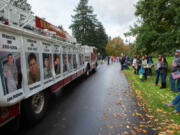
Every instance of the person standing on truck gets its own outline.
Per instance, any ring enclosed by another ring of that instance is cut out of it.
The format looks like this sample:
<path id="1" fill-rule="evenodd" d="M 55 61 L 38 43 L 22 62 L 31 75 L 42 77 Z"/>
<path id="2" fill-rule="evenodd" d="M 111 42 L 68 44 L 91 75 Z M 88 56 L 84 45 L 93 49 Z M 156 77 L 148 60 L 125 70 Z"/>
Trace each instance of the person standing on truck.
<path id="1" fill-rule="evenodd" d="M 34 53 L 30 53 L 28 57 L 29 70 L 28 73 L 28 83 L 29 85 L 34 83 L 40 81 L 40 71 L 39 67 L 37 63 L 36 55 Z"/>
<path id="2" fill-rule="evenodd" d="M 18 73 L 16 65 L 13 63 L 13 58 L 12 54 L 8 54 L 8 63 L 4 65 L 3 72 L 4 75 L 7 81 L 7 89 L 8 93 L 10 93 L 16 90 L 17 90 L 18 80 Z"/>

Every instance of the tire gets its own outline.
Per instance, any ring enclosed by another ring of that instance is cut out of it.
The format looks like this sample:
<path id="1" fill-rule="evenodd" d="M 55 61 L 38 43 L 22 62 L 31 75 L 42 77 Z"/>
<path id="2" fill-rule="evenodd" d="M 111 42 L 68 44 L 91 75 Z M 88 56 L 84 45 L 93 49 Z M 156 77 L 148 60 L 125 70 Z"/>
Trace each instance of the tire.
<path id="1" fill-rule="evenodd" d="M 6 128 L 8 128 L 8 133 L 11 134 L 17 133 L 20 128 L 20 116 L 17 116 L 16 118 L 9 123 L 8 123 Z M 7 132 L 7 131 L 6 130 L 6 132 Z"/>
<path id="2" fill-rule="evenodd" d="M 86 78 L 90 76 L 90 67 L 88 63 L 86 70 L 85 75 Z"/>
<path id="3" fill-rule="evenodd" d="M 88 69 L 87 69 L 86 74 L 87 78 L 90 74 L 90 70 Z"/>
<path id="4" fill-rule="evenodd" d="M 33 124 L 34 124 L 41 120 L 45 115 L 48 108 L 48 104 L 50 93 L 47 91 L 43 91 L 41 92 L 40 92 L 34 95 L 27 99 L 23 102 L 23 115 L 27 121 L 28 121 L 30 125 Z"/>
<path id="5" fill-rule="evenodd" d="M 97 70 L 97 68 L 98 64 L 96 62 L 95 67 L 93 70 L 94 74 Z"/>

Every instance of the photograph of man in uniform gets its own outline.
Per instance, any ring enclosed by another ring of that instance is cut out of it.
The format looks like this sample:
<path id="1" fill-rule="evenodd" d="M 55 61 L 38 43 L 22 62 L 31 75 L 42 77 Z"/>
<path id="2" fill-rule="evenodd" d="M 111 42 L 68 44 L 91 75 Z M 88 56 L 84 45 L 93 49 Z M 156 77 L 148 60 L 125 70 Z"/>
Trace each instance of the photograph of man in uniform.
<path id="1" fill-rule="evenodd" d="M 54 54 L 54 69 L 57 76 L 58 73 L 59 75 L 61 71 L 60 64 L 60 58 L 58 54 Z"/>
<path id="2" fill-rule="evenodd" d="M 43 56 L 44 62 L 43 60 L 44 64 L 44 79 L 47 79 L 52 77 L 51 64 L 51 55 L 49 54 L 43 54 Z"/>
<path id="3" fill-rule="evenodd" d="M 29 67 L 28 72 L 28 83 L 29 85 L 34 83 L 40 81 L 40 71 L 37 61 L 36 55 L 34 53 L 30 53 L 28 57 L 28 63 Z"/>
<path id="4" fill-rule="evenodd" d="M 51 54 L 43 54 L 43 56 L 44 62 L 43 60 L 44 64 L 44 79 L 47 79 L 52 77 L 51 66 Z"/>
<path id="5" fill-rule="evenodd" d="M 8 62 L 4 65 L 3 72 L 4 75 L 7 81 L 7 89 L 8 93 L 10 93 L 16 90 L 17 90 L 18 80 L 18 71 L 16 66 L 13 62 L 13 58 L 12 54 L 8 54 Z"/>

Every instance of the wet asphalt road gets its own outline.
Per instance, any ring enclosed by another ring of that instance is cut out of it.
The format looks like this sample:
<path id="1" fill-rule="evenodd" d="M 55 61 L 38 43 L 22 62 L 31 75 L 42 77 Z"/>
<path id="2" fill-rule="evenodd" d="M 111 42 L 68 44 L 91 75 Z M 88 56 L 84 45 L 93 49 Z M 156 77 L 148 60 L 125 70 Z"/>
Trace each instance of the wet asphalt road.
<path id="1" fill-rule="evenodd" d="M 136 114 L 143 113 L 137 105 L 136 107 L 136 101 L 135 97 L 133 93 L 130 89 L 127 81 L 124 75 L 120 70 L 120 64 L 114 64 L 108 65 L 104 64 L 99 66 L 96 72 L 86 79 L 79 79 L 64 88 L 59 92 L 55 94 L 51 100 L 49 110 L 46 115 L 44 119 L 37 124 L 32 127 L 28 126 L 25 121 L 21 121 L 21 130 L 16 134 L 21 135 L 113 135 L 132 134 L 132 135 L 139 134 L 137 135 L 146 134 L 150 135 L 154 134 L 153 130 L 147 126 L 147 119 L 142 117 L 136 116 Z M 140 128 L 139 125 L 143 125 L 143 128 Z"/>

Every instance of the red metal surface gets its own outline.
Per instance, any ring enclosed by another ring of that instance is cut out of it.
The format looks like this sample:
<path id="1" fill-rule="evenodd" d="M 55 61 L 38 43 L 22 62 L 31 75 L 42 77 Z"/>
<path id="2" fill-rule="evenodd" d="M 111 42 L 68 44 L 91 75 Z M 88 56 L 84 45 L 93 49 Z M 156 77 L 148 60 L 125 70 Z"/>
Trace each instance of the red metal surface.
<path id="1" fill-rule="evenodd" d="M 50 31 L 56 32 L 56 36 L 57 35 L 65 39 L 67 39 L 66 34 L 63 32 L 64 31 L 55 26 L 51 24 L 40 18 L 36 16 L 36 27 L 42 29 L 48 29 Z"/>
<path id="2" fill-rule="evenodd" d="M 77 73 L 77 77 L 79 77 L 81 75 L 81 71 L 78 71 Z"/>
<path id="3" fill-rule="evenodd" d="M 7 108 L 9 112 L 6 117 L 1 118 L 3 117 L 1 115 L 0 117 L 0 123 L 2 123 L 9 119 L 10 118 L 14 116 L 15 116 L 15 117 L 19 115 L 19 104 L 18 104 L 8 107 Z"/>
<path id="4" fill-rule="evenodd" d="M 51 86 L 51 90 L 52 92 L 56 91 L 56 90 L 64 85 L 64 80 L 61 80 L 61 81 Z"/>
<path id="5" fill-rule="evenodd" d="M 70 82 L 71 80 L 72 82 L 72 76 L 68 76 L 68 77 L 64 79 L 64 85 Z"/>
<path id="6" fill-rule="evenodd" d="M 72 80 L 73 80 L 78 76 L 75 74 L 73 75 L 72 76 Z"/>

